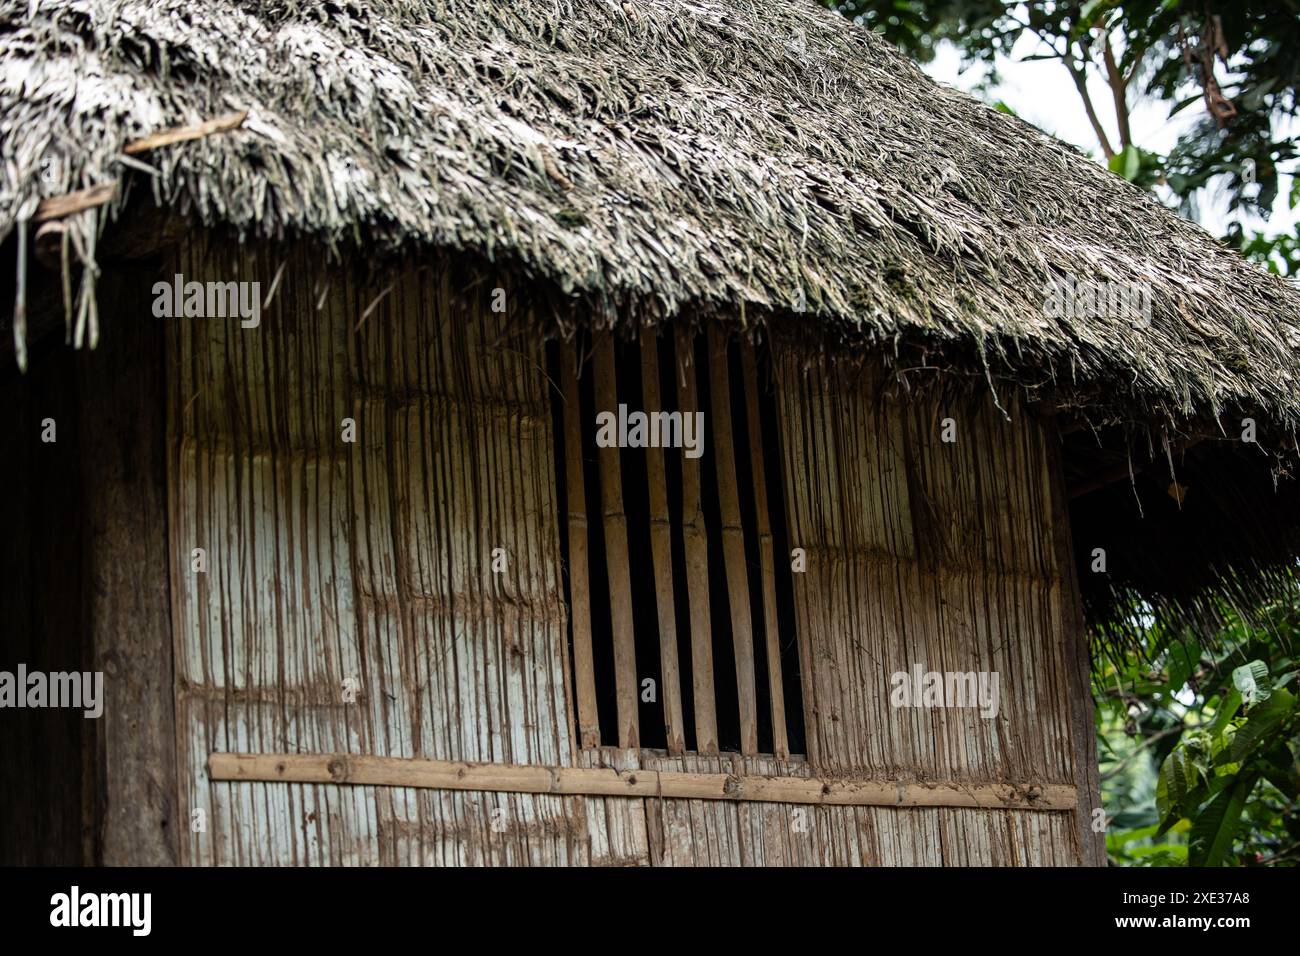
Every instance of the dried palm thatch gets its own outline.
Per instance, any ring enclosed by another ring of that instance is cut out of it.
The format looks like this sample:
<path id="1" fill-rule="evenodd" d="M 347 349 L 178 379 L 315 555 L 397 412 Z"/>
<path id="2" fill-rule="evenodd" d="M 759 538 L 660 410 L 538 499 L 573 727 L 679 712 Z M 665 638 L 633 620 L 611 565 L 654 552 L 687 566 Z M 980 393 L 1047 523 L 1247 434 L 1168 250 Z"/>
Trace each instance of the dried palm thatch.
<path id="1" fill-rule="evenodd" d="M 1300 295 L 1086 158 L 1025 123 L 933 82 L 882 40 L 814 4 L 765 0 L 357 0 L 336 4 L 275 0 L 118 0 L 3 0 L 0 4 L 0 239 L 26 228 L 42 199 L 115 180 L 147 183 L 156 201 L 248 237 L 308 236 L 331 247 L 375 252 L 438 246 L 513 261 L 534 277 L 599 306 L 598 316 L 666 317 L 688 308 L 721 311 L 743 326 L 792 317 L 822 342 L 855 348 L 912 345 L 971 356 L 990 375 L 1077 389 L 1104 417 L 1172 426 L 1244 409 L 1275 425 L 1291 446 L 1300 416 L 1296 374 Z M 1121 316 L 1071 319 L 1044 312 L 1045 285 L 1064 277 L 1146 287 L 1153 303 L 1149 326 Z M 141 136 L 247 109 L 240 129 L 130 157 L 122 149 Z M 72 225 L 80 256 L 93 265 L 93 210 Z M 82 296 L 77 325 L 94 342 L 96 317 Z M 132 189 L 119 188 L 109 208 L 128 203 Z"/>

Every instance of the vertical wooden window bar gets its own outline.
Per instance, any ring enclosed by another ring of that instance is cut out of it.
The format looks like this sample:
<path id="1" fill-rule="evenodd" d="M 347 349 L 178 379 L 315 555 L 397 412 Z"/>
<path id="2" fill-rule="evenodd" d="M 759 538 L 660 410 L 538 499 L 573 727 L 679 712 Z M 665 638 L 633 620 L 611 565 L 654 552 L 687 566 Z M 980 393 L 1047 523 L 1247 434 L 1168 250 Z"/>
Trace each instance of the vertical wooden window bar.
<path id="1" fill-rule="evenodd" d="M 647 330 L 634 342 L 599 332 L 556 347 L 556 426 L 563 453 L 556 456 L 560 496 L 567 513 L 564 547 L 578 736 L 582 747 L 663 748 L 669 753 L 734 751 L 787 757 L 803 744 L 802 707 L 791 603 L 787 544 L 774 407 L 770 400 L 765 356 L 748 343 L 731 341 L 713 328 L 698 335 Z M 698 457 L 679 447 L 597 447 L 598 413 L 609 412 L 618 420 L 621 404 L 627 412 L 704 413 Z"/>

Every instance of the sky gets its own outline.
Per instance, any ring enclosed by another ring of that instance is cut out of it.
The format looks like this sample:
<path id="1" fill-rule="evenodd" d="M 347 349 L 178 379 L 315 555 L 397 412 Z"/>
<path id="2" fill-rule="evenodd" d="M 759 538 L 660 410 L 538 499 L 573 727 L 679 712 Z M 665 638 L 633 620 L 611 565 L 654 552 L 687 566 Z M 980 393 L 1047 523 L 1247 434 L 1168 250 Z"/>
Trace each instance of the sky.
<path id="1" fill-rule="evenodd" d="M 1045 49 L 1037 39 L 1023 35 L 1012 51 L 1012 58 L 999 58 L 998 69 L 1004 81 L 991 92 L 1023 118 L 1050 133 L 1081 148 L 1100 159 L 1101 152 L 1073 83 L 1060 61 L 1043 60 L 1019 63 L 1018 59 Z M 1168 116 L 1168 104 L 1160 101 L 1130 103 L 1131 127 L 1135 144 L 1157 153 L 1166 154 L 1182 132 L 1196 119 L 1198 106 L 1189 107 L 1172 119 Z M 1291 187 L 1291 177 L 1283 176 L 1272 217 L 1266 222 L 1257 217 L 1228 212 L 1226 196 L 1201 195 L 1200 224 L 1216 237 L 1223 234 L 1232 219 L 1242 219 L 1247 231 L 1288 232 L 1296 230 L 1297 212 L 1287 208 L 1287 195 Z M 934 60 L 922 67 L 935 79 L 970 92 L 983 74 L 979 66 L 960 75 L 960 54 L 955 46 L 945 41 L 937 50 Z M 1091 75 L 1088 89 L 1111 142 L 1117 139 L 1109 89 L 1099 76 Z"/>

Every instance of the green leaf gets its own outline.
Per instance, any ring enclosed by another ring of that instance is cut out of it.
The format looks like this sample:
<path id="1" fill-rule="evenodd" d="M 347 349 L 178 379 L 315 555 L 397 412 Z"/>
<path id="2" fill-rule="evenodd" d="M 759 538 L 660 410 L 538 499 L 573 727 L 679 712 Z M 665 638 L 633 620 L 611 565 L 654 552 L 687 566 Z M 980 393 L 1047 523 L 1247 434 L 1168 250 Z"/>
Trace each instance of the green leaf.
<path id="1" fill-rule="evenodd" d="M 1157 783 L 1156 794 L 1157 811 L 1162 821 L 1160 830 L 1161 834 L 1180 817 L 1186 816 L 1187 799 L 1196 781 L 1196 774 L 1193 766 L 1187 759 L 1182 747 L 1178 747 L 1171 752 L 1162 765 Z"/>
<path id="2" fill-rule="evenodd" d="M 1193 822 L 1189 841 L 1188 862 L 1190 866 L 1221 866 L 1233 846 L 1236 828 L 1249 795 L 1257 780 L 1257 775 L 1252 774 L 1239 779 L 1232 787 L 1223 791 L 1198 814 Z"/>
<path id="3" fill-rule="evenodd" d="M 1135 180 L 1141 168 L 1141 157 L 1140 152 L 1136 147 L 1129 145 L 1109 159 L 1108 164 L 1111 171 L 1131 182 Z"/>
<path id="4" fill-rule="evenodd" d="M 1242 698 L 1240 692 L 1233 688 L 1227 695 L 1217 710 L 1209 731 L 1212 737 L 1217 737 L 1223 734 L 1229 723 L 1236 715 L 1242 704 Z"/>
<path id="5" fill-rule="evenodd" d="M 1229 752 L 1231 761 L 1242 762 L 1258 748 L 1267 749 L 1266 741 L 1278 727 L 1294 713 L 1296 708 L 1296 698 L 1285 690 L 1278 690 L 1267 700 L 1257 706 L 1244 725 L 1237 729 Z"/>
<path id="6" fill-rule="evenodd" d="M 1256 702 L 1266 700 L 1270 693 L 1270 689 L 1268 685 L 1268 666 L 1264 661 L 1255 660 L 1234 669 L 1232 673 L 1233 686 L 1240 692 L 1244 704 L 1249 707 Z"/>
<path id="7" fill-rule="evenodd" d="M 1169 691 L 1176 694 L 1184 687 L 1200 660 L 1201 650 L 1199 642 L 1195 640 L 1189 640 L 1184 642 L 1174 644 L 1168 651 L 1167 660 L 1167 668 L 1169 679 Z"/>
<path id="8" fill-rule="evenodd" d="M 1292 800 L 1300 799 L 1300 766 L 1284 741 L 1279 741 L 1271 750 L 1260 759 L 1259 765 L 1262 773 L 1267 780 L 1287 797 Z"/>

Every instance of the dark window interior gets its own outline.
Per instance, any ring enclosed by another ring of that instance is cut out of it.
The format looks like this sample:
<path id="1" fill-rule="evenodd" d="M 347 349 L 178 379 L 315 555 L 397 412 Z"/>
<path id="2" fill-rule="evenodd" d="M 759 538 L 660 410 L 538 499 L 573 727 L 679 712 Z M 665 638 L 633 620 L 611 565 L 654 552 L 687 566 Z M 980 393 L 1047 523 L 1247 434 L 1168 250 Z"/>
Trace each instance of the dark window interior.
<path id="1" fill-rule="evenodd" d="M 727 392 L 753 647 L 753 680 L 758 753 L 776 753 L 771 703 L 759 509 L 754 476 L 764 483 L 772 542 L 773 591 L 789 753 L 805 752 L 802 694 L 776 410 L 767 348 L 734 341 L 727 344 Z M 627 537 L 638 696 L 639 746 L 667 750 L 666 693 L 660 656 L 660 615 L 671 613 L 676 625 L 684 749 L 698 750 L 692 672 L 692 640 L 683 509 L 682 448 L 622 448 L 617 450 Z M 703 333 L 688 340 L 665 334 L 653 340 L 658 360 L 660 409 L 645 408 L 643 343 L 618 340 L 613 348 L 618 401 L 633 411 L 679 411 L 678 380 L 688 362 L 696 381 L 698 408 L 704 411 L 704 454 L 699 459 L 701 509 L 707 542 L 707 561 L 717 738 L 720 751 L 741 752 L 743 736 L 719 484 L 719 455 L 712 411 L 720 384 L 710 376 L 709 343 Z M 591 339 L 583 333 L 575 342 L 551 344 L 547 356 L 552 381 L 561 382 L 563 361 L 576 361 L 585 499 L 592 656 L 602 746 L 618 746 L 615 661 L 609 561 L 602 518 L 600 450 L 596 443 L 597 403 Z M 652 517 L 647 456 L 663 454 L 671 539 L 672 608 L 659 607 L 652 547 Z M 552 389 L 557 496 L 562 514 L 566 511 L 567 487 L 563 391 Z M 561 540 L 567 602 L 574 607 L 569 572 L 571 529 L 563 518 Z M 756 403 L 751 408 L 742 349 L 752 349 Z M 757 415 L 763 451 L 756 462 L 750 439 L 750 415 Z M 654 702 L 641 701 L 640 683 L 652 677 L 659 692 Z M 570 650 L 573 642 L 573 619 L 570 615 Z"/>

